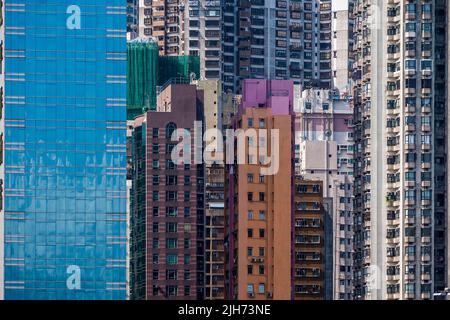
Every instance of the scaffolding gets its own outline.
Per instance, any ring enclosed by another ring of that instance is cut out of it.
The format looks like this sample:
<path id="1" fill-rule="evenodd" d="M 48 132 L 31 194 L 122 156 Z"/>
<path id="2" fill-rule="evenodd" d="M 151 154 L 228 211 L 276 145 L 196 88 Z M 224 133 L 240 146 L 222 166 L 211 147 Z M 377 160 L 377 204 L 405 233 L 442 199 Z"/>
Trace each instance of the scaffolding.
<path id="1" fill-rule="evenodd" d="M 140 115 L 147 110 L 152 109 L 156 107 L 156 92 L 158 68 L 158 47 L 155 41 L 151 39 L 142 39 L 138 38 L 129 42 L 127 48 L 127 119 L 131 120 Z"/>
<path id="2" fill-rule="evenodd" d="M 198 56 L 159 56 L 158 46 L 155 40 L 151 39 L 146 39 L 138 38 L 128 42 L 127 53 L 128 66 L 127 73 L 127 119 L 131 120 L 149 110 L 156 110 L 156 98 L 159 92 L 172 83 L 174 79 L 182 79 L 177 83 L 189 83 L 200 78 L 200 61 Z"/>

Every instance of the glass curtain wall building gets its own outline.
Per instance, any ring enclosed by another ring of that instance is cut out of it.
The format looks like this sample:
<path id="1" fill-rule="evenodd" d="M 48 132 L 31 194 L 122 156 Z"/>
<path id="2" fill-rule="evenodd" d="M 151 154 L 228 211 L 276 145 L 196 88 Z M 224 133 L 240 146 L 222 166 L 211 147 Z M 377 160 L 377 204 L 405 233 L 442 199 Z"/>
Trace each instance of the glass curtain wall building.
<path id="1" fill-rule="evenodd" d="M 125 299 L 127 287 L 126 276 L 126 7 L 126 1 L 116 0 L 91 1 L 87 0 L 68 1 L 64 0 L 8 0 L 4 2 L 5 20 L 5 145 L 4 210 L 4 285 L 4 299 Z"/>

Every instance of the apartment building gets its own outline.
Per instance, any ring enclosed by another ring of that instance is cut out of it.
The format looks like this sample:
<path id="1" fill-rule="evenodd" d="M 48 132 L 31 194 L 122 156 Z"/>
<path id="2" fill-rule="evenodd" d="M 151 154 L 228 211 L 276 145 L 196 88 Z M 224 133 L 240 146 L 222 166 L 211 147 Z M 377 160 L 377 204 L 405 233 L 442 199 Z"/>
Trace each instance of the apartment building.
<path id="1" fill-rule="evenodd" d="M 221 36 L 222 24 L 221 19 L 222 9 L 220 0 L 196 0 L 186 1 L 186 15 L 185 32 L 186 36 L 185 47 L 186 54 L 192 55 L 196 55 L 200 57 L 200 70 L 202 79 L 208 80 L 215 79 L 220 79 L 221 61 Z"/>
<path id="2" fill-rule="evenodd" d="M 202 121 L 202 108 L 203 92 L 194 85 L 180 84 L 170 84 L 157 96 L 157 111 L 149 111 L 143 117 L 135 119 L 135 129 L 133 135 L 133 153 L 134 160 L 131 208 L 131 298 L 159 300 L 169 299 L 186 300 L 204 299 L 205 246 L 204 231 L 205 226 L 204 183 L 204 168 L 202 164 L 188 163 L 176 164 L 171 154 L 177 143 L 171 140 L 172 135 L 177 128 L 187 129 L 193 138 L 195 130 L 195 121 Z M 189 148 L 194 155 L 195 144 Z"/>
<path id="3" fill-rule="evenodd" d="M 332 88 L 337 89 L 342 97 L 349 96 L 351 95 L 352 89 L 351 83 L 354 57 L 353 56 L 353 45 L 354 41 L 353 36 L 353 31 L 354 23 L 353 16 L 354 0 L 332 0 L 332 47 L 331 58 L 332 80 Z"/>
<path id="4" fill-rule="evenodd" d="M 132 40 L 138 37 L 139 19 L 138 7 L 139 1 L 137 0 L 127 0 L 127 9 L 126 7 L 127 13 L 127 40 Z"/>
<path id="5" fill-rule="evenodd" d="M 139 22 L 138 33 L 140 37 L 151 37 L 155 38 L 158 44 L 160 55 L 176 56 L 185 54 L 185 3 L 181 0 L 139 0 L 138 16 Z"/>
<path id="6" fill-rule="evenodd" d="M 205 161 L 206 178 L 205 191 L 205 212 L 206 216 L 205 231 L 205 299 L 223 299 L 225 295 L 225 259 L 224 238 L 225 216 L 225 167 L 223 161 L 212 161 L 204 159 Z M 222 133 L 223 115 L 221 86 L 219 80 L 201 80 L 196 82 L 197 88 L 203 91 L 203 108 L 205 132 L 209 130 L 217 130 Z M 215 154 L 215 156 L 223 156 L 223 152 L 219 148 L 217 137 L 215 136 L 215 140 L 209 140 L 204 142 Z"/>
<path id="7" fill-rule="evenodd" d="M 295 87 L 294 109 L 296 113 L 296 124 L 295 128 L 296 140 L 296 173 L 301 175 L 306 179 L 322 181 L 323 189 L 324 206 L 326 217 L 324 221 L 325 235 L 325 299 L 343 299 L 350 300 L 353 296 L 353 269 L 353 171 L 353 112 L 348 101 L 341 99 L 337 91 L 305 89 L 300 96 L 300 87 Z"/>
<path id="8" fill-rule="evenodd" d="M 227 258 L 226 275 L 226 299 L 291 299 L 293 279 L 292 271 L 293 251 L 292 227 L 293 213 L 293 82 L 285 80 L 245 80 L 242 100 L 237 114 L 233 121 L 233 129 L 244 129 L 244 135 L 239 139 L 237 148 L 227 149 L 227 158 L 232 149 L 237 149 L 234 155 L 235 165 L 227 164 L 226 170 L 226 235 L 225 242 Z M 278 157 L 279 169 L 267 175 L 263 168 L 267 169 L 266 158 L 254 151 L 268 148 L 267 155 Z M 239 164 L 239 152 L 245 159 L 244 163 Z M 259 148 L 254 148 L 258 142 Z M 263 132 L 267 132 L 266 138 Z M 278 133 L 279 139 L 275 139 Z"/>
<path id="9" fill-rule="evenodd" d="M 260 0 L 253 1 L 245 0 L 228 0 L 224 2 L 223 23 L 223 55 L 222 78 L 224 91 L 230 90 L 237 93 L 241 93 L 241 81 L 247 78 L 270 79 L 290 79 L 306 88 L 314 87 L 329 88 L 333 87 L 332 64 L 332 27 L 333 21 L 331 0 L 307 0 L 303 1 L 285 0 L 270 1 Z M 343 8 L 342 4 L 339 9 Z"/>
<path id="10" fill-rule="evenodd" d="M 355 142 L 355 181 L 354 188 L 355 234 L 354 275 L 356 299 L 432 299 L 435 292 L 441 292 L 448 285 L 447 246 L 445 231 L 448 223 L 446 195 L 447 187 L 445 169 L 447 165 L 445 139 L 447 126 L 446 109 L 446 18 L 448 9 L 446 1 L 385 1 L 357 0 L 354 7 L 355 25 L 355 59 L 353 79 Z"/>
<path id="11" fill-rule="evenodd" d="M 324 207 L 323 188 L 323 182 L 320 180 L 306 180 L 301 176 L 295 176 L 295 185 L 294 242 L 294 300 L 322 300 L 326 299 L 326 295 L 325 288 L 326 284 L 325 267 L 326 254 L 325 249 L 325 223 L 326 215 Z"/>
<path id="12" fill-rule="evenodd" d="M 160 55 L 176 56 L 181 55 L 199 56 L 200 60 L 200 75 L 202 80 L 207 80 L 220 79 L 221 63 L 221 48 L 222 26 L 221 22 L 222 6 L 219 0 L 210 1 L 202 0 L 180 1 L 182 0 L 160 0 L 156 1 L 146 0 L 139 0 L 139 35 L 141 38 L 152 37 L 157 41 Z"/>

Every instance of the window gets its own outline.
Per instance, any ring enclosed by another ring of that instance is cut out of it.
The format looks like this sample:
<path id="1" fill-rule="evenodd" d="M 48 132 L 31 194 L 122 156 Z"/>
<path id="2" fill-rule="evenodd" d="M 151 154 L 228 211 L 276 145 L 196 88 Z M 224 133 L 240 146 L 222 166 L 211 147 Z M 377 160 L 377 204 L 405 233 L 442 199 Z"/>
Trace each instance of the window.
<path id="1" fill-rule="evenodd" d="M 264 210 L 260 210 L 259 213 L 259 220 L 265 220 L 265 211 Z"/>
<path id="2" fill-rule="evenodd" d="M 171 139 L 173 133 L 177 128 L 176 124 L 171 122 L 166 125 L 166 137 L 167 139 Z"/>
<path id="3" fill-rule="evenodd" d="M 168 296 L 177 296 L 178 291 L 178 287 L 175 285 L 168 285 L 166 289 Z"/>
<path id="4" fill-rule="evenodd" d="M 265 285 L 264 283 L 260 283 L 258 286 L 258 293 L 263 294 L 265 293 Z"/>
<path id="5" fill-rule="evenodd" d="M 253 212 L 254 211 L 250 210 L 248 212 L 248 220 L 253 220 L 254 219 Z"/>
<path id="6" fill-rule="evenodd" d="M 247 121 L 248 127 L 253 127 L 253 118 L 248 118 Z"/>
<path id="7" fill-rule="evenodd" d="M 248 174 L 247 177 L 247 182 L 249 183 L 253 183 L 253 174 Z"/>
<path id="8" fill-rule="evenodd" d="M 253 257 L 253 247 L 248 247 L 247 250 L 247 256 L 251 257 L 252 255 Z"/>
<path id="9" fill-rule="evenodd" d="M 264 275 L 265 273 L 265 269 L 264 265 L 259 265 L 259 273 L 260 275 Z"/>
<path id="10" fill-rule="evenodd" d="M 177 248 L 177 239 L 175 238 L 167 238 L 166 241 L 166 247 L 169 249 L 173 249 Z"/>
<path id="11" fill-rule="evenodd" d="M 158 138 L 159 134 L 159 129 L 157 128 L 152 128 L 152 136 L 154 139 Z"/>
<path id="12" fill-rule="evenodd" d="M 247 292 L 249 295 L 253 295 L 254 293 L 254 288 L 253 284 L 248 284 L 247 287 Z"/>
<path id="13" fill-rule="evenodd" d="M 184 296 L 189 296 L 190 294 L 190 286 L 188 285 L 184 287 Z"/>
<path id="14" fill-rule="evenodd" d="M 259 127 L 261 128 L 265 128 L 266 124 L 265 123 L 265 119 L 261 118 L 259 120 Z"/>
<path id="15" fill-rule="evenodd" d="M 259 255 L 260 257 L 264 257 L 265 255 L 265 248 L 263 247 L 259 247 Z"/>
<path id="16" fill-rule="evenodd" d="M 166 231 L 169 232 L 177 232 L 177 223 L 175 222 L 168 222 L 166 225 Z"/>
<path id="17" fill-rule="evenodd" d="M 265 201 L 265 193 L 264 192 L 260 192 L 259 195 L 259 201 Z"/>
<path id="18" fill-rule="evenodd" d="M 252 192 L 248 192 L 248 201 L 253 201 L 253 193 Z"/>
<path id="19" fill-rule="evenodd" d="M 247 267 L 248 273 L 249 275 L 253 274 L 253 265 L 248 265 Z"/>
<path id="20" fill-rule="evenodd" d="M 178 259 L 177 255 L 173 254 L 168 254 L 167 257 L 167 264 L 172 265 L 174 265 L 178 263 Z"/>
<path id="21" fill-rule="evenodd" d="M 166 276 L 167 280 L 177 280 L 177 270 L 169 269 L 166 272 Z"/>
<path id="22" fill-rule="evenodd" d="M 252 238 L 253 236 L 253 229 L 248 229 L 248 238 Z"/>
<path id="23" fill-rule="evenodd" d="M 265 236 L 265 229 L 259 229 L 259 236 L 260 238 L 264 238 Z"/>

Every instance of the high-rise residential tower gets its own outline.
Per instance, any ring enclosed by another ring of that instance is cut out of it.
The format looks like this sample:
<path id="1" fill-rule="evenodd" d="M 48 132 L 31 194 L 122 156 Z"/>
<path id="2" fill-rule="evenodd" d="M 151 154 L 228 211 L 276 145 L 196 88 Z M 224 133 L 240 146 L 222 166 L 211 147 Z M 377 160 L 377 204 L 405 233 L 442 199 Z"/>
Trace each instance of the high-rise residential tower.
<path id="1" fill-rule="evenodd" d="M 326 282 L 330 280 L 326 276 L 325 223 L 326 215 L 324 206 L 323 189 L 323 181 L 319 180 L 306 180 L 301 176 L 295 176 L 295 183 L 294 244 L 294 279 L 293 292 L 295 300 L 322 300 L 326 299 Z"/>
<path id="2" fill-rule="evenodd" d="M 306 179 L 312 179 L 322 181 L 325 213 L 324 223 L 325 231 L 325 299 L 352 299 L 353 285 L 352 277 L 353 251 L 353 131 L 352 123 L 353 113 L 348 100 L 341 100 L 340 95 L 328 90 L 311 90 L 304 90 L 299 98 L 295 94 L 294 107 L 296 114 L 296 149 L 297 173 L 302 175 Z M 299 88 L 295 87 L 294 91 L 298 94 Z"/>
<path id="3" fill-rule="evenodd" d="M 139 24 L 138 15 L 138 0 L 127 0 L 127 40 L 131 40 L 137 37 L 138 35 L 138 22 Z"/>
<path id="4" fill-rule="evenodd" d="M 118 0 L 98 1 L 94 2 L 85 0 L 75 2 L 50 0 L 45 2 L 20 0 L 5 2 L 5 94 L 4 121 L 5 125 L 4 176 L 4 236 L 1 245 L 4 249 L 2 290 L 5 299 L 125 299 L 127 287 L 126 278 L 126 119 L 126 3 Z"/>
<path id="5" fill-rule="evenodd" d="M 279 0 L 275 1 L 261 0 L 252 1 L 246 0 L 225 1 L 223 16 L 223 53 L 224 57 L 222 75 L 224 91 L 241 92 L 241 80 L 248 78 L 271 79 L 290 79 L 304 87 L 332 88 L 332 67 L 331 63 L 332 39 L 332 0 L 307 0 L 303 1 L 289 0 Z"/>
<path id="6" fill-rule="evenodd" d="M 237 148 L 227 148 L 227 158 L 234 159 L 234 165 L 227 161 L 226 182 L 226 235 L 225 244 L 227 249 L 226 290 L 227 299 L 291 299 L 293 283 L 293 233 L 292 229 L 293 223 L 294 176 L 293 145 L 293 82 L 286 80 L 252 80 L 245 80 L 242 100 L 237 114 L 233 121 L 233 126 L 238 136 Z M 234 145 L 229 136 L 227 134 L 227 145 Z M 271 171 L 266 172 L 269 163 L 274 166 Z M 233 149 L 237 150 L 233 156 L 229 154 Z M 271 157 L 273 161 L 267 161 L 267 156 Z"/>
<path id="7" fill-rule="evenodd" d="M 163 300 L 168 299 L 180 300 L 185 299 L 192 300 L 204 298 L 204 255 L 205 251 L 204 234 L 205 223 L 204 202 L 204 164 L 196 164 L 190 160 L 180 165 L 172 156 L 172 152 L 178 145 L 178 141 L 172 141 L 172 136 L 177 129 L 189 130 L 191 146 L 183 148 L 183 152 L 191 151 L 193 160 L 195 150 L 202 152 L 202 143 L 200 139 L 200 151 L 195 148 L 194 138 L 195 134 L 202 136 L 202 126 L 196 131 L 196 121 L 202 120 L 202 110 L 203 92 L 194 85 L 184 84 L 170 84 L 157 96 L 157 107 L 155 111 L 150 111 L 134 120 L 134 130 L 132 142 L 133 165 L 131 199 L 131 299 Z"/>
<path id="8" fill-rule="evenodd" d="M 155 38 L 159 47 L 159 54 L 172 56 L 183 55 L 192 55 L 200 57 L 200 71 L 202 80 L 209 80 L 220 79 L 221 63 L 221 31 L 222 25 L 221 20 L 222 6 L 220 0 L 196 0 L 192 1 L 170 0 L 165 0 L 149 1 L 139 0 L 139 36 L 144 38 L 149 37 Z"/>
<path id="9" fill-rule="evenodd" d="M 447 2 L 427 0 L 421 1 L 355 1 L 355 44 L 354 84 L 355 166 L 355 195 L 354 210 L 355 234 L 354 275 L 356 299 L 432 299 L 434 293 L 442 291 L 448 284 L 446 276 L 447 260 L 445 234 L 448 221 L 446 193 L 447 181 L 445 170 L 447 165 L 445 139 L 447 126 L 446 109 L 446 22 Z"/>

